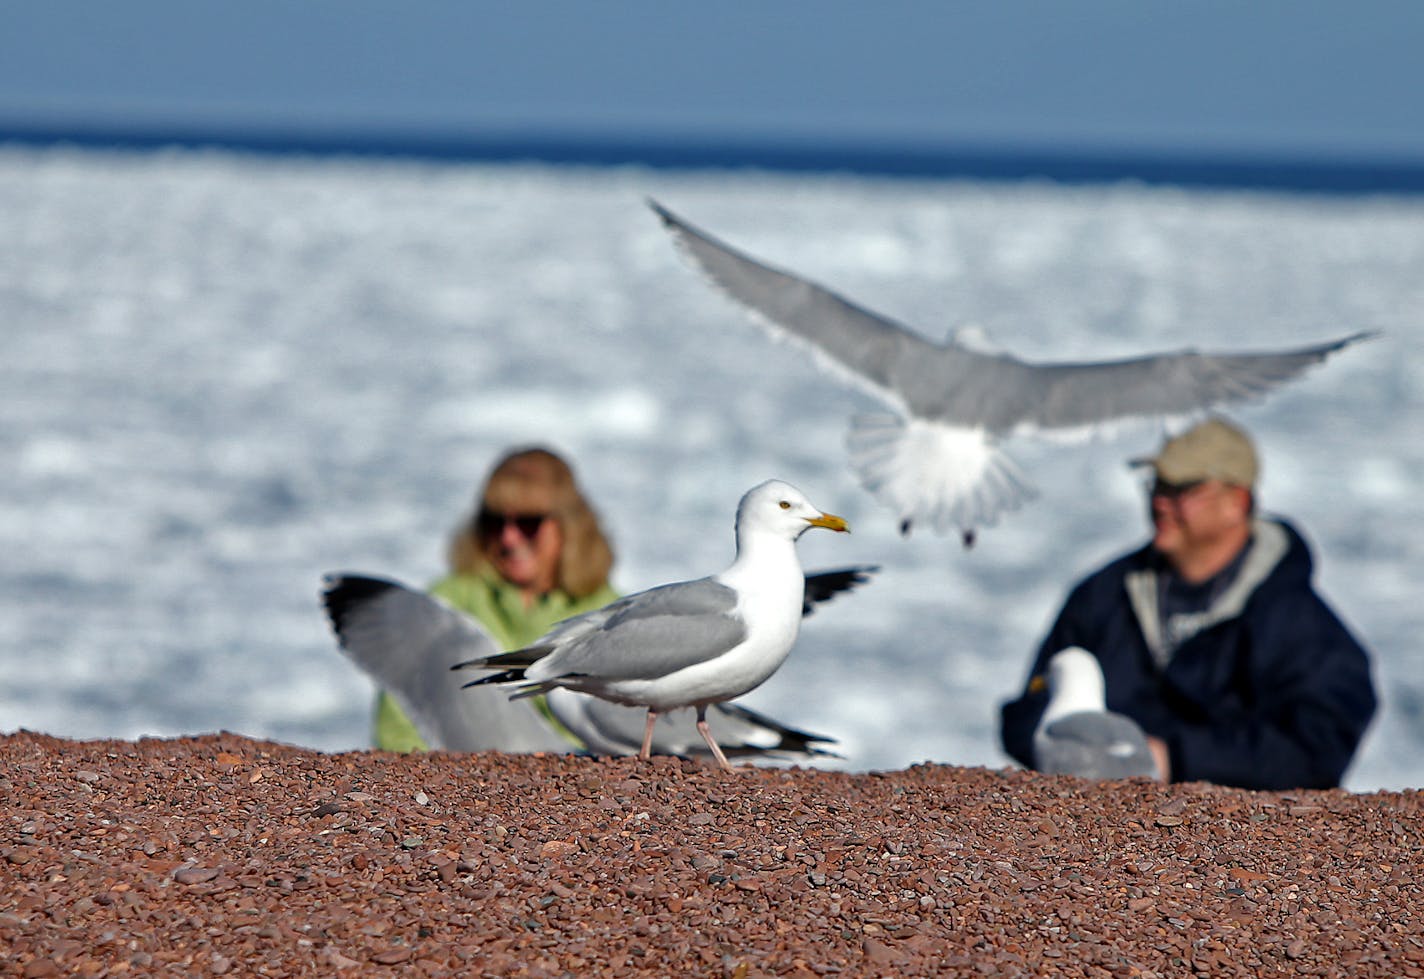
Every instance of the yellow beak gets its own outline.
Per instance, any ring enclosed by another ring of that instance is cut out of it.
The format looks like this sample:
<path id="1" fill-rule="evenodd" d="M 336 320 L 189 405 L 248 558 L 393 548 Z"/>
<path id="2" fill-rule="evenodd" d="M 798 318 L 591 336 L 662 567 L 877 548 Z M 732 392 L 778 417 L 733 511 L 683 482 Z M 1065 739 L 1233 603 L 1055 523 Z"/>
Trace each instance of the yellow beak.
<path id="1" fill-rule="evenodd" d="M 809 525 L 825 528 L 838 532 L 849 532 L 848 524 L 842 517 L 827 513 L 822 513 L 816 518 L 807 518 Z"/>

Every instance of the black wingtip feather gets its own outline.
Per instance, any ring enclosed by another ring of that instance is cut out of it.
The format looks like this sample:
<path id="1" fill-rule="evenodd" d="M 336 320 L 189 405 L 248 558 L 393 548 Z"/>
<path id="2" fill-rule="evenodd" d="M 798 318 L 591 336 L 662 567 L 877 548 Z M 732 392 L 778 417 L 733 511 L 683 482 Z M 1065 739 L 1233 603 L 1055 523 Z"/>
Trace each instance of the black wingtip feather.
<path id="1" fill-rule="evenodd" d="M 359 575 L 330 573 L 323 576 L 322 602 L 334 629 L 340 638 L 343 632 L 343 627 L 352 612 L 379 596 L 401 586 L 391 580 Z"/>
<path id="2" fill-rule="evenodd" d="M 803 617 L 811 614 L 817 604 L 826 602 L 839 593 L 853 589 L 870 581 L 872 575 L 880 571 L 880 565 L 860 565 L 809 574 L 805 576 L 805 591 L 803 599 Z"/>
<path id="3" fill-rule="evenodd" d="M 722 745 L 725 754 L 732 757 L 763 754 L 768 751 L 794 752 L 814 756 L 842 757 L 837 753 L 819 745 L 837 745 L 837 739 L 785 726 L 760 713 L 736 703 L 725 703 L 719 706 L 726 714 L 738 716 L 777 734 L 779 741 L 769 748 L 752 745 Z"/>
<path id="4" fill-rule="evenodd" d="M 478 678 L 462 684 L 462 689 L 485 684 L 495 684 L 520 681 L 524 680 L 524 669 L 509 669 L 508 670 Z"/>

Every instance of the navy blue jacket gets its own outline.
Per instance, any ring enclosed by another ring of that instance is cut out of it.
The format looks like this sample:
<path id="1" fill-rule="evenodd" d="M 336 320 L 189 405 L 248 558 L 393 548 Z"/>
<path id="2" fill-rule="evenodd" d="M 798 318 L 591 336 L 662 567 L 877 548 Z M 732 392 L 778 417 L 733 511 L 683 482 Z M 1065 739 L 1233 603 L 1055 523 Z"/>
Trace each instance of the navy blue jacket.
<path id="1" fill-rule="evenodd" d="M 1120 558 L 1078 584 L 1039 650 L 1029 678 L 1043 675 L 1049 656 L 1068 646 L 1080 646 L 1096 655 L 1105 673 L 1107 709 L 1126 714 L 1169 746 L 1173 781 L 1201 780 L 1256 789 L 1320 788 L 1338 786 L 1377 705 L 1366 652 L 1311 586 L 1312 562 L 1307 545 L 1293 528 L 1281 521 L 1258 521 L 1251 548 L 1231 590 L 1213 605 L 1195 632 L 1171 650 L 1159 634 L 1154 597 L 1161 560 L 1149 546 Z M 1032 768 L 1033 734 L 1047 702 L 1047 693 L 1026 687 L 1023 696 L 1002 706 L 1001 735 L 1007 753 Z"/>

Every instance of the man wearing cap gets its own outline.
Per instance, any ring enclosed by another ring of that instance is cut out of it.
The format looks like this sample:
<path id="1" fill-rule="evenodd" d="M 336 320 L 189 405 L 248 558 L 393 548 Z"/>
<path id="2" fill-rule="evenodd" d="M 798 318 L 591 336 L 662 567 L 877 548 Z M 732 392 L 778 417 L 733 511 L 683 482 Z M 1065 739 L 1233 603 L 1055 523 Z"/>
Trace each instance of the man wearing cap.
<path id="1" fill-rule="evenodd" d="M 1034 768 L 1033 736 L 1048 699 L 1042 679 L 1049 657 L 1071 645 L 1094 653 L 1105 675 L 1107 708 L 1133 718 L 1145 732 L 1164 781 L 1201 780 L 1262 790 L 1337 786 L 1376 708 L 1367 654 L 1311 586 L 1312 559 L 1302 536 L 1284 520 L 1256 515 L 1254 494 L 1259 462 L 1249 437 L 1230 423 L 1214 417 L 1167 441 L 1157 456 L 1132 462 L 1154 470 L 1150 509 L 1154 533 L 1151 543 L 1110 563 L 1077 585 L 1038 651 L 1024 694 L 1002 707 L 1001 733 L 1005 749 L 1021 763 Z"/>

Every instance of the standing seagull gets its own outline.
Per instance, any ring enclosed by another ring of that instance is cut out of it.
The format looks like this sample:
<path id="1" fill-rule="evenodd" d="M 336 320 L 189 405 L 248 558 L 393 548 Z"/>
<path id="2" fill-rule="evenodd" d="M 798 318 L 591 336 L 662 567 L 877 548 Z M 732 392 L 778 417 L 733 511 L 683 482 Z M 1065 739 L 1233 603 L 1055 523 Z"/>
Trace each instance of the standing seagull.
<path id="1" fill-rule="evenodd" d="M 854 417 L 848 440 L 852 465 L 865 488 L 898 512 L 902 534 L 920 520 L 942 533 L 956 527 L 969 547 L 979 527 L 991 525 L 1035 494 L 1027 479 L 999 447 L 1000 441 L 1020 434 L 1073 435 L 1130 419 L 1189 417 L 1214 406 L 1258 396 L 1368 334 L 1359 333 L 1327 343 L 1276 352 L 1211 355 L 1189 350 L 1108 362 L 1032 364 L 1004 353 L 986 352 L 966 337 L 935 343 L 816 284 L 757 262 L 678 218 L 655 201 L 649 202 L 684 254 L 720 289 L 748 309 L 773 335 L 809 346 L 819 362 L 888 403 L 897 414 Z"/>
<path id="2" fill-rule="evenodd" d="M 697 728 L 722 769 L 733 770 L 706 724 L 706 707 L 740 696 L 760 685 L 784 662 L 798 634 L 805 596 L 804 577 L 794 542 L 812 526 L 843 532 L 848 529 L 843 518 L 815 509 L 801 492 L 784 482 L 771 479 L 743 495 L 736 514 L 736 558 L 726 570 L 714 576 L 661 586 L 623 598 L 598 610 L 565 620 L 529 648 L 464 661 L 451 668 L 476 667 L 501 671 L 466 684 L 518 683 L 517 698 L 564 687 L 621 704 L 648 708 L 639 757 L 649 758 L 654 726 L 659 713 L 690 706 L 697 710 Z"/>
<path id="3" fill-rule="evenodd" d="M 1105 708 L 1105 681 L 1096 657 L 1078 646 L 1056 652 L 1049 662 L 1045 681 L 1051 697 L 1034 735 L 1035 769 L 1048 774 L 1067 774 L 1093 779 L 1158 778 L 1158 770 L 1144 733 L 1134 720 Z"/>

